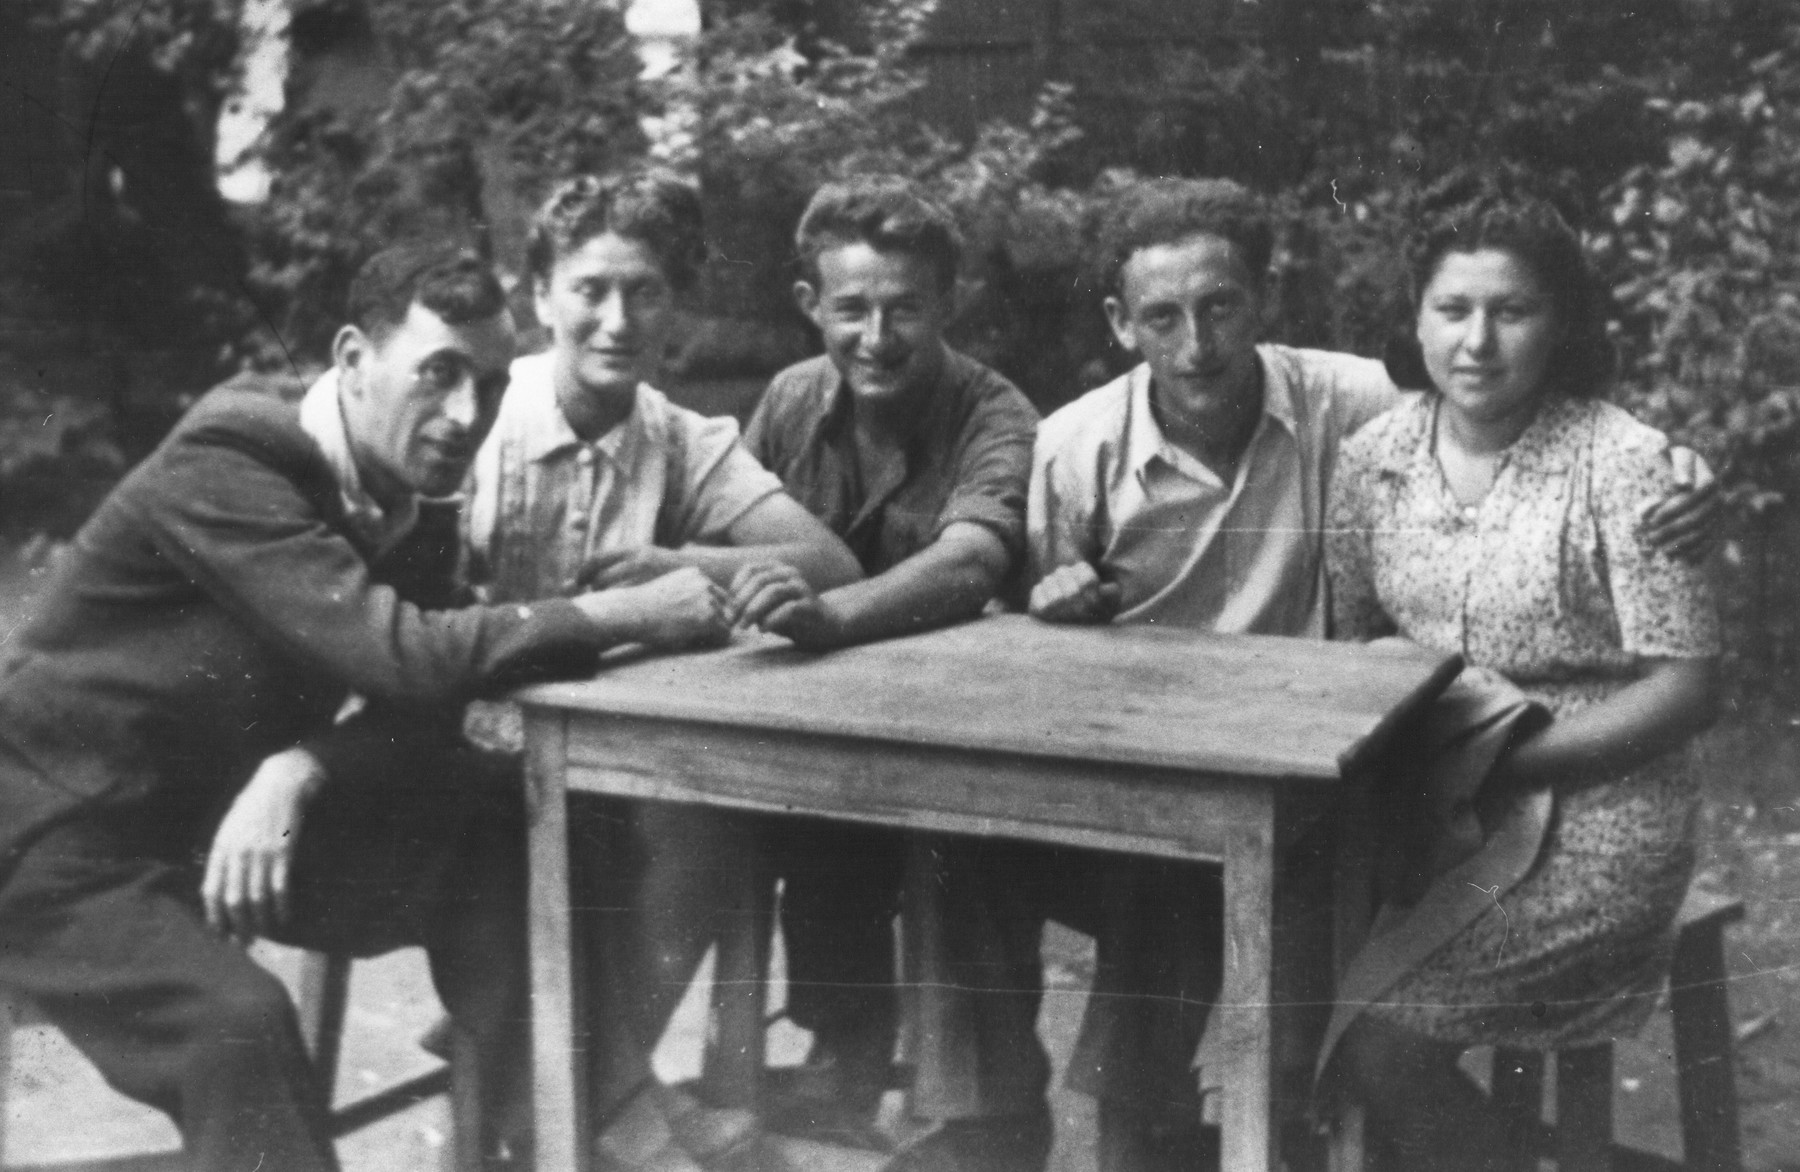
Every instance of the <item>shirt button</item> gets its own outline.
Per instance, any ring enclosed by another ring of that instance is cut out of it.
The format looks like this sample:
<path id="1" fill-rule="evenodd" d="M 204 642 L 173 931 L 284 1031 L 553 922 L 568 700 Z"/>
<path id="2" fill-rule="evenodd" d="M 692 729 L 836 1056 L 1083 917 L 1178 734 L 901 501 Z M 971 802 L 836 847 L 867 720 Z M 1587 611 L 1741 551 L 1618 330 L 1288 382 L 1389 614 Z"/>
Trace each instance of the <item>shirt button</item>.
<path id="1" fill-rule="evenodd" d="M 569 524 L 570 529 L 577 532 L 584 531 L 588 528 L 588 521 L 586 517 L 581 515 L 576 515 L 570 519 Z"/>
<path id="2" fill-rule="evenodd" d="M 583 447 L 577 453 L 577 462 L 584 466 L 591 465 L 594 461 L 595 457 L 592 449 Z"/>

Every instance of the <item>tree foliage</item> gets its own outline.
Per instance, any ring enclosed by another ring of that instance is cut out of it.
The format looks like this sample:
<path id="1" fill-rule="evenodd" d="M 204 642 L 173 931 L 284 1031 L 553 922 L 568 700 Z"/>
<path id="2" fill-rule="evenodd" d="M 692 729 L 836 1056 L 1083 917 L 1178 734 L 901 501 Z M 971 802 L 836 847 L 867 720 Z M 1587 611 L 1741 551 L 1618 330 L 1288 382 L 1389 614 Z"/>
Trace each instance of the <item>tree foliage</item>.
<path id="1" fill-rule="evenodd" d="M 991 124 L 971 142 L 956 141 L 920 121 L 913 100 L 927 76 L 910 49 L 932 8 L 918 0 L 888 0 L 865 10 L 867 48 L 856 50 L 828 42 L 813 43 L 810 55 L 799 52 L 793 32 L 760 13 L 720 21 L 690 47 L 684 63 L 658 91 L 664 108 L 685 122 L 668 160 L 699 175 L 708 198 L 710 224 L 721 259 L 711 283 L 713 307 L 728 316 L 755 318 L 801 330 L 790 298 L 792 234 L 807 198 L 824 181 L 864 172 L 900 173 L 919 181 L 957 216 L 970 258 L 954 340 L 1049 397 L 1068 398 L 1087 355 L 1079 341 L 1091 342 L 1100 319 L 1088 312 L 1076 324 L 1068 291 L 1079 278 L 1082 225 L 1091 197 L 1053 182 L 1060 160 L 1080 143 L 1068 87 L 1051 86 L 1025 125 Z M 730 354 L 692 358 L 695 368 L 728 364 Z"/>
<path id="2" fill-rule="evenodd" d="M 1800 226 L 1800 125 L 1793 103 L 1800 97 L 1800 25 L 1790 25 L 1774 47 L 1764 51 L 1723 77 L 1685 79 L 1647 102 L 1661 124 L 1664 149 L 1659 158 L 1630 168 L 1602 191 L 1605 216 L 1591 236 L 1592 254 L 1611 278 L 1620 315 L 1617 335 L 1627 373 L 1620 398 L 1640 417 L 1710 455 L 1722 470 L 1732 500 L 1747 528 L 1730 549 L 1731 601 L 1750 667 L 1791 678 L 1800 652 L 1800 610 L 1787 587 L 1799 570 L 1795 505 L 1800 502 L 1800 261 L 1791 247 Z"/>
<path id="3" fill-rule="evenodd" d="M 619 165 L 643 152 L 637 57 L 616 10 L 584 0 L 539 0 L 523 5 L 497 0 L 371 0 L 369 8 L 377 37 L 395 71 L 386 99 L 372 115 L 351 118 L 330 107 L 291 106 L 272 127 L 264 157 L 274 176 L 271 197 L 250 220 L 253 259 L 248 280 L 264 305 L 270 327 L 247 338 L 245 360 L 262 364 L 296 362 L 320 357 L 339 318 L 349 279 L 363 259 L 384 242 L 427 235 L 460 238 L 491 252 L 496 208 L 519 217 L 559 175 Z"/>
<path id="4" fill-rule="evenodd" d="M 1075 8 L 1057 75 L 1026 120 L 992 123 L 966 142 L 930 128 L 918 116 L 927 63 L 913 48 L 931 14 L 931 0 L 888 0 L 856 7 L 858 27 L 837 44 L 802 24 L 806 5 L 742 5 L 712 21 L 671 75 L 646 83 L 615 10 L 588 0 L 354 0 L 365 6 L 394 80 L 376 110 L 353 118 L 298 104 L 281 117 L 265 149 L 274 195 L 246 224 L 242 279 L 255 294 L 265 329 L 216 313 L 237 361 L 271 362 L 322 351 L 351 269 L 376 242 L 409 232 L 460 233 L 514 264 L 521 221 L 554 177 L 653 156 L 700 177 L 718 257 L 705 282 L 706 327 L 692 330 L 677 364 L 689 373 L 759 374 L 807 350 L 806 326 L 791 309 L 791 232 L 806 198 L 823 180 L 863 171 L 901 171 L 929 186 L 963 224 L 971 259 L 954 338 L 1052 407 L 1120 366 L 1083 264 L 1093 212 L 1138 174 L 1228 174 L 1270 194 L 1280 214 L 1269 333 L 1280 340 L 1373 353 L 1407 324 L 1408 292 L 1400 258 L 1412 199 L 1426 179 L 1457 163 L 1507 159 L 1551 177 L 1587 210 L 1582 226 L 1617 299 L 1623 402 L 1713 458 L 1747 527 L 1733 548 L 1733 603 L 1746 668 L 1766 680 L 1800 662 L 1800 605 L 1778 589 L 1800 530 L 1800 280 L 1792 247 L 1800 221 L 1800 0 L 1365 0 L 1299 37 L 1246 38 L 1227 26 L 1196 38 L 1115 25 L 1129 5 Z M 32 0 L 59 21 L 74 58 L 167 81 L 196 125 L 206 124 L 232 79 L 239 0 Z"/>

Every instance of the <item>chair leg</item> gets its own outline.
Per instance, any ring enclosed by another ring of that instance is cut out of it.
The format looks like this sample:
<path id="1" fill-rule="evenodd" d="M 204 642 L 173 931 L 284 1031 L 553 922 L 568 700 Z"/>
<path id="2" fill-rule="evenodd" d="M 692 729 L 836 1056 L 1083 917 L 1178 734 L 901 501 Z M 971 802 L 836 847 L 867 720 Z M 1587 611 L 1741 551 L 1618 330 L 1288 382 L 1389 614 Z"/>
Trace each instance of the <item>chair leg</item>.
<path id="1" fill-rule="evenodd" d="M 340 1047 L 350 983 L 351 958 L 346 955 L 308 951 L 302 960 L 297 1007 L 303 1037 L 313 1057 L 314 1066 L 328 1102 L 334 1100 Z"/>
<path id="2" fill-rule="evenodd" d="M 1723 921 L 1715 920 L 1687 927 L 1679 936 L 1671 973 L 1671 997 L 1685 1164 L 1689 1172 L 1741 1172 L 1741 1158 L 1734 1064 L 1732 1025 L 1729 1013 L 1722 941 Z"/>
<path id="3" fill-rule="evenodd" d="M 1613 1120 L 1612 1121 L 1613 1055 L 1610 1045 L 1560 1051 L 1557 1055 L 1557 1163 L 1559 1172 L 1612 1172 Z"/>
<path id="4" fill-rule="evenodd" d="M 1510 1135 L 1512 1146 L 1507 1158 L 1509 1172 L 1535 1172 L 1537 1165 L 1538 1137 L 1542 1129 L 1544 1055 L 1540 1052 L 1496 1047 L 1492 1063 L 1492 1098 L 1496 1108 L 1512 1120 Z"/>
<path id="5" fill-rule="evenodd" d="M 0 1152 L 4 1151 L 6 1127 L 6 1105 L 10 1097 L 13 1056 L 13 1034 L 19 1023 L 19 1003 L 9 990 L 0 989 Z"/>
<path id="6" fill-rule="evenodd" d="M 451 1044 L 449 1099 L 451 1136 L 446 1149 L 445 1172 L 481 1172 L 487 1137 L 483 1134 L 482 1091 L 480 1084 L 481 1065 L 474 1041 L 461 1029 L 451 1029 Z"/>

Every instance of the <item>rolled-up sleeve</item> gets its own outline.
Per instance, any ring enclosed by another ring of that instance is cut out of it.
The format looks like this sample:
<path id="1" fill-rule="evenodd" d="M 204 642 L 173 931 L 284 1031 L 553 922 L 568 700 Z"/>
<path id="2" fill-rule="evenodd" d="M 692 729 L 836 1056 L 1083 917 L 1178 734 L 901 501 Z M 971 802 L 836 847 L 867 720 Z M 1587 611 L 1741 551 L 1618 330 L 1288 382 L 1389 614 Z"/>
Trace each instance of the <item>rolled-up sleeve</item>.
<path id="1" fill-rule="evenodd" d="M 683 417 L 674 451 L 675 472 L 665 504 L 670 520 L 671 544 L 699 543 L 724 544 L 731 526 L 758 503 L 782 491 L 781 480 L 768 470 L 739 442 L 737 423 L 730 418 Z"/>
<path id="2" fill-rule="evenodd" d="M 1721 633 L 1714 587 L 1708 567 L 1693 565 L 1651 545 L 1642 534 L 1641 514 L 1645 508 L 1668 497 L 1677 487 L 1663 437 L 1646 430 L 1601 447 L 1595 452 L 1595 504 L 1604 551 L 1607 580 L 1623 650 L 1652 658 L 1706 658 L 1720 654 Z"/>
<path id="3" fill-rule="evenodd" d="M 995 532 L 1016 562 L 1025 552 L 1025 516 L 1033 446 L 1038 417 L 1028 400 L 1011 385 L 996 381 L 983 391 L 967 418 L 961 450 L 954 472 L 954 481 L 936 524 L 937 535 L 956 523 L 975 523 Z"/>

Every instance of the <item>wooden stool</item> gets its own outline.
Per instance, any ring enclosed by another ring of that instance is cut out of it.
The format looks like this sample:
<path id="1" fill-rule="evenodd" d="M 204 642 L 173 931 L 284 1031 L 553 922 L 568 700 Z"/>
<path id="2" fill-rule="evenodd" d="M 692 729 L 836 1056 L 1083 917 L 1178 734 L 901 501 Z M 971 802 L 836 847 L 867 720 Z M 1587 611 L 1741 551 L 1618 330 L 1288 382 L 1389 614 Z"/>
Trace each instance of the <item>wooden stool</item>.
<path id="1" fill-rule="evenodd" d="M 1690 1172 L 1742 1172 L 1731 1023 L 1723 951 L 1723 930 L 1744 916 L 1742 901 L 1691 891 L 1678 916 L 1678 937 L 1669 980 L 1684 1158 L 1678 1167 Z M 1558 1172 L 1594 1172 L 1670 1166 L 1646 1154 L 1614 1146 L 1612 1113 L 1613 1057 L 1611 1046 L 1557 1052 L 1555 1150 Z M 1493 1068 L 1493 1095 L 1496 1103 L 1521 1116 L 1520 1145 L 1514 1154 L 1515 1166 L 1523 1172 L 1536 1169 L 1535 1150 L 1541 1150 L 1544 1055 L 1536 1052 L 1496 1049 Z"/>
<path id="2" fill-rule="evenodd" d="M 452 1127 L 444 1162 L 445 1172 L 480 1172 L 482 1142 L 475 1054 L 458 1031 L 450 1031 L 450 1060 L 438 1067 L 347 1103 L 332 1110 L 332 1138 L 349 1135 L 441 1093 L 450 1095 Z M 312 1054 L 315 1068 L 328 1100 L 334 1100 L 340 1050 L 348 1001 L 352 959 L 344 954 L 308 952 L 303 955 L 296 1006 L 303 1038 Z"/>
<path id="3" fill-rule="evenodd" d="M 479 1172 L 481 1151 L 473 1057 L 457 1040 L 450 1062 L 332 1110 L 332 1137 L 340 1138 L 393 1115 L 429 1097 L 448 1092 L 452 1102 L 452 1141 L 446 1151 L 445 1172 Z M 303 1037 L 312 1054 L 317 1074 L 328 1100 L 333 1099 L 349 990 L 351 959 L 348 955 L 308 952 L 303 955 L 296 1005 Z M 73 1172 L 171 1172 L 187 1166 L 177 1152 L 53 1166 Z M 0 1139 L 4 1134 L 4 1089 L 11 1072 L 11 1036 L 21 1008 L 18 998 L 0 990 Z"/>

